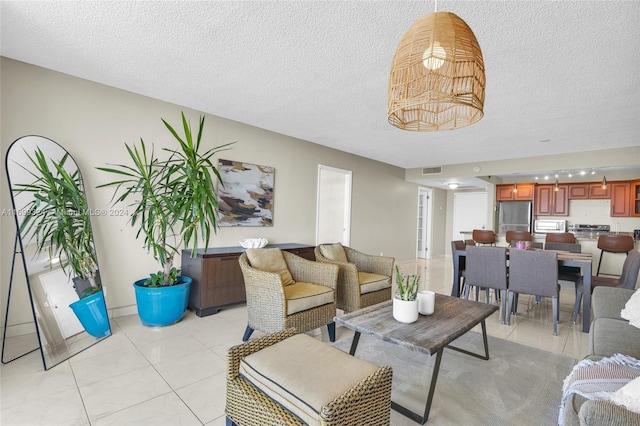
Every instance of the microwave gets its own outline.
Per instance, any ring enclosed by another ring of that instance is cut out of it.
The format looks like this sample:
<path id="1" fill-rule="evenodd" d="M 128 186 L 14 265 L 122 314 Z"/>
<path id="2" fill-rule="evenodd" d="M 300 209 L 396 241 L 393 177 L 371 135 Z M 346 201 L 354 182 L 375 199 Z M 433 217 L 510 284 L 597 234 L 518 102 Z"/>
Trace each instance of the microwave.
<path id="1" fill-rule="evenodd" d="M 567 226 L 567 220 L 535 220 L 534 233 L 545 233 L 562 232 L 566 232 Z"/>

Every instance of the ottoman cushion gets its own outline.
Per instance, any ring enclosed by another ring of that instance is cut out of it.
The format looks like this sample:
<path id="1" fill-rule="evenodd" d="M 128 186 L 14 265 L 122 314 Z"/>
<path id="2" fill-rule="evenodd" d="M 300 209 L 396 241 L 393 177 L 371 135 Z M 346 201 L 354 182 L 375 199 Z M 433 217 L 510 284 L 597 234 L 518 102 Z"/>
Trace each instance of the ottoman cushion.
<path id="1" fill-rule="evenodd" d="M 304 422 L 311 425 L 320 423 L 320 412 L 323 406 L 350 389 L 357 383 L 378 370 L 378 366 L 354 357 L 342 351 L 305 334 L 298 334 L 245 357 L 240 364 L 240 374 L 257 388 L 298 417 Z"/>

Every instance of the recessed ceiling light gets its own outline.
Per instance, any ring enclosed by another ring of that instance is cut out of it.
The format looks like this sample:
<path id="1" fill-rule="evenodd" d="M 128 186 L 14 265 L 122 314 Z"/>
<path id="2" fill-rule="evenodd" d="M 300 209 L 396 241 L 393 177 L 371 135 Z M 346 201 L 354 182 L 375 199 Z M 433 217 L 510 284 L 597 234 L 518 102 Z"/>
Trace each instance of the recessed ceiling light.
<path id="1" fill-rule="evenodd" d="M 449 183 L 448 186 L 450 189 L 455 189 L 459 187 L 459 184 L 457 183 Z"/>

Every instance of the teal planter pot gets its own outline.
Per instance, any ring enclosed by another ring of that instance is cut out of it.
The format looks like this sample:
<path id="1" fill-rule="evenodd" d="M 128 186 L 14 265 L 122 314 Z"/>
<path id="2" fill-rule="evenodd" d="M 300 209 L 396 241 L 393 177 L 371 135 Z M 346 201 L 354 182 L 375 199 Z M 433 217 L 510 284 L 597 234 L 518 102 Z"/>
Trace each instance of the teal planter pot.
<path id="1" fill-rule="evenodd" d="M 146 279 L 137 280 L 134 284 L 138 313 L 142 323 L 147 326 L 165 326 L 173 324 L 182 319 L 186 313 L 188 302 L 190 286 L 192 280 L 188 277 L 178 276 L 179 284 L 171 286 L 155 287 L 146 287 L 143 285 Z"/>
<path id="2" fill-rule="evenodd" d="M 111 335 L 111 331 L 105 304 L 103 292 L 99 292 L 79 300 L 69 305 L 88 334 L 97 338 L 102 338 Z"/>

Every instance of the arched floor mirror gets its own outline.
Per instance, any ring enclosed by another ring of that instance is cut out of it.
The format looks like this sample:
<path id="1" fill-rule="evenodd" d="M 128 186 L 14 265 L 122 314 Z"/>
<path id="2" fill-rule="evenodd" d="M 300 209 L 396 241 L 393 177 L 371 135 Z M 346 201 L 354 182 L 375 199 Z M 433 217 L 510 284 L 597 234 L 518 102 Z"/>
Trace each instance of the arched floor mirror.
<path id="1" fill-rule="evenodd" d="M 90 220 L 90 210 L 87 205 L 80 169 L 67 151 L 54 141 L 40 136 L 25 136 L 14 141 L 6 154 L 6 169 L 16 225 L 16 233 L 3 330 L 2 363 L 8 363 L 40 348 L 45 371 L 111 335 Z M 21 260 L 23 273 L 18 265 Z"/>

